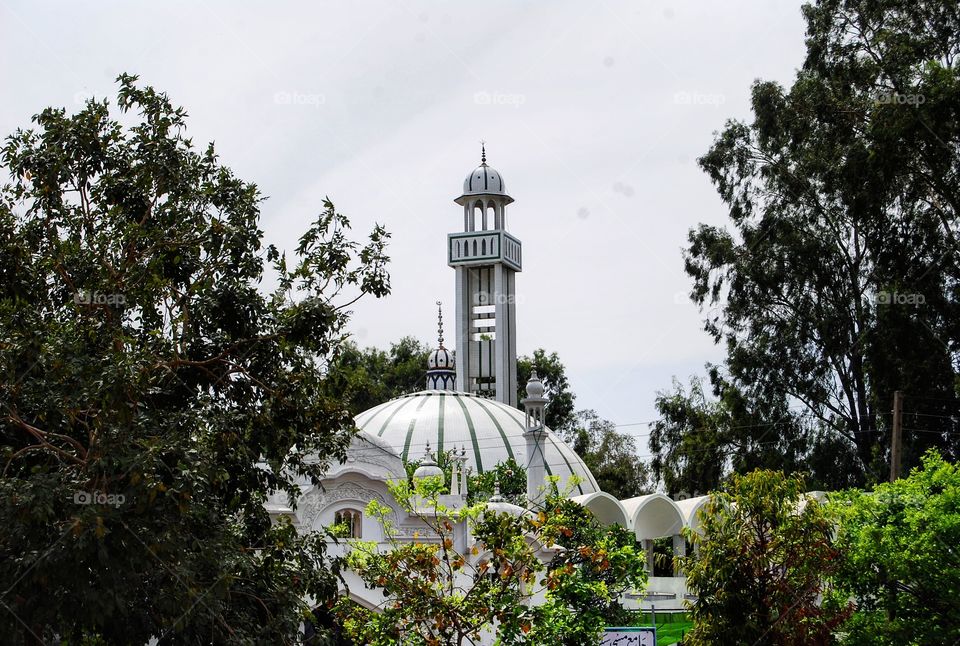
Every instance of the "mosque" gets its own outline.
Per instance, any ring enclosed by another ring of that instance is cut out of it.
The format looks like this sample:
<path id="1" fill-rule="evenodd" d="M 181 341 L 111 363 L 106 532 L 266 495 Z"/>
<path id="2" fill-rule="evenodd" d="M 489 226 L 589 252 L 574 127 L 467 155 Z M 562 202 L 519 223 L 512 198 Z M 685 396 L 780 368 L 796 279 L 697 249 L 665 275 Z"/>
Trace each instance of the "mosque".
<path id="1" fill-rule="evenodd" d="M 443 502 L 452 509 L 466 504 L 468 474 L 484 472 L 511 458 L 527 468 L 527 506 L 536 506 L 549 475 L 574 484 L 569 495 L 604 524 L 616 523 L 633 531 L 646 550 L 649 572 L 654 573 L 654 540 L 663 538 L 672 539 L 673 554 L 684 554 L 686 543 L 680 534 L 683 527 L 697 528 L 697 510 L 707 501 L 707 496 L 678 501 L 657 493 L 621 501 L 600 489 L 589 468 L 560 437 L 542 424 L 545 407 L 550 403 L 535 372 L 526 386 L 526 397 L 518 405 L 515 276 L 522 271 L 522 242 L 508 232 L 507 208 L 513 201 L 499 172 L 487 164 L 484 148 L 479 165 L 465 177 L 462 194 L 454 200 L 463 210 L 463 230 L 447 235 L 448 264 L 455 272 L 455 351 L 445 348 L 441 320 L 439 345 L 429 356 L 424 390 L 389 400 L 355 416 L 358 433 L 353 439 L 344 462 L 331 467 L 320 487 L 303 481 L 296 510 L 290 509 L 282 496 L 270 498 L 269 507 L 273 515 L 289 515 L 299 531 L 306 532 L 335 524 L 346 525 L 352 537 L 388 545 L 379 523 L 363 513 L 371 499 L 392 508 L 392 524 L 400 538 L 412 540 L 425 527 L 419 519 L 409 515 L 391 498 L 386 482 L 407 478 L 406 461 L 422 461 L 413 477 L 443 474 L 432 458 L 437 452 L 455 450 L 454 473 Z M 625 599 L 626 606 L 678 611 L 689 597 L 683 575 L 674 572 L 672 576 L 651 576 L 646 591 Z M 366 588 L 359 578 L 347 572 L 345 594 L 361 605 L 374 609 L 384 600 L 381 591 Z M 455 549 L 469 556 L 472 545 L 469 527 L 456 527 Z M 489 503 L 495 510 L 520 514 L 529 512 L 496 496 Z M 342 554 L 343 544 L 330 544 L 331 555 Z M 544 548 L 541 557 L 546 563 L 554 553 Z"/>

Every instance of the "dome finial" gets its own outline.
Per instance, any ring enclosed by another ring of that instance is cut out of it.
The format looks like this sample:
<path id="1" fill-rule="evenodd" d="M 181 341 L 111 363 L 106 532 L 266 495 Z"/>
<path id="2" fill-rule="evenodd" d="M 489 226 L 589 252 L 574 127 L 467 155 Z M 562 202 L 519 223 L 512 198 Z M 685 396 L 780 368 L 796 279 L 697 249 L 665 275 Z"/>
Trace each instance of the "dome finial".
<path id="1" fill-rule="evenodd" d="M 442 313 L 442 302 L 437 300 L 436 304 L 438 308 L 438 340 L 440 349 L 445 349 L 444 345 Z"/>
<path id="2" fill-rule="evenodd" d="M 481 162 L 482 164 L 486 164 L 485 145 L 485 140 L 480 141 L 482 149 Z"/>
<path id="3" fill-rule="evenodd" d="M 499 483 L 499 479 L 497 475 L 495 475 L 494 480 L 494 491 L 493 496 L 489 500 L 489 502 L 493 502 L 495 503 L 504 501 L 503 497 L 502 497 Z"/>

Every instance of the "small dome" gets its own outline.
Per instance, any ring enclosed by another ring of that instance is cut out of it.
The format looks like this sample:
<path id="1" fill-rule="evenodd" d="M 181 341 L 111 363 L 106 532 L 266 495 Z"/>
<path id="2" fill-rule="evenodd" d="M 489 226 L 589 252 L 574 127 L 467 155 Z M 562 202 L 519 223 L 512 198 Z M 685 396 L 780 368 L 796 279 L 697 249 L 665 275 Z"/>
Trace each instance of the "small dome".
<path id="1" fill-rule="evenodd" d="M 432 351 L 428 357 L 428 369 L 432 370 L 439 369 L 453 369 L 455 366 L 453 354 L 443 346 Z"/>
<path id="2" fill-rule="evenodd" d="M 493 194 L 506 195 L 505 183 L 500 173 L 483 162 L 468 175 L 464 181 L 463 194 L 468 195 Z"/>
<path id="3" fill-rule="evenodd" d="M 502 514 L 507 514 L 518 517 L 523 516 L 532 517 L 535 515 L 531 511 L 517 505 L 503 501 L 492 501 L 487 503 L 484 509 L 488 512 Z"/>
<path id="4" fill-rule="evenodd" d="M 545 388 L 538 376 L 536 370 L 533 370 L 526 386 L 526 392 L 528 397 L 532 399 L 542 399 L 545 392 Z"/>
<path id="5" fill-rule="evenodd" d="M 430 449 L 429 443 L 427 443 L 425 453 L 425 458 L 414 472 L 413 478 L 419 479 L 438 476 L 442 478 L 444 475 L 443 471 L 436 463 L 434 459 L 433 454 Z"/>
<path id="6" fill-rule="evenodd" d="M 443 472 L 441 468 L 435 464 L 421 464 L 414 472 L 413 477 L 416 479 L 420 479 L 429 477 L 444 476 Z"/>

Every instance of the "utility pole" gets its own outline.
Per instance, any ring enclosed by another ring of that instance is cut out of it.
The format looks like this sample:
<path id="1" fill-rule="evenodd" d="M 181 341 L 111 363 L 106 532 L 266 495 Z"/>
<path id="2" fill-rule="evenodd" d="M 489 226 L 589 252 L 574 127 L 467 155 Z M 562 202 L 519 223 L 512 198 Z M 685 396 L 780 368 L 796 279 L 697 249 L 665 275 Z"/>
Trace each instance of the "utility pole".
<path id="1" fill-rule="evenodd" d="M 901 471 L 902 441 L 902 413 L 903 399 L 902 392 L 898 390 L 894 392 L 893 401 L 893 414 L 891 442 L 890 481 L 894 482 L 900 477 Z"/>

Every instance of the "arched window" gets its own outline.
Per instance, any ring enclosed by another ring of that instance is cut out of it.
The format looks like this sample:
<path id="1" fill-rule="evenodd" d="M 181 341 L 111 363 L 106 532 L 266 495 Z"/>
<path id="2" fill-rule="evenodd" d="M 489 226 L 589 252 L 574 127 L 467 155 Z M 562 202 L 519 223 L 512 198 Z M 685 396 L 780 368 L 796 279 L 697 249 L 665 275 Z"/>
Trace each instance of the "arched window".
<path id="1" fill-rule="evenodd" d="M 486 239 L 481 240 L 481 251 L 482 255 L 486 255 Z"/>
<path id="2" fill-rule="evenodd" d="M 362 512 L 352 509 L 343 509 L 335 513 L 334 520 L 334 524 L 344 529 L 343 533 L 343 537 L 350 538 L 362 538 Z"/>

